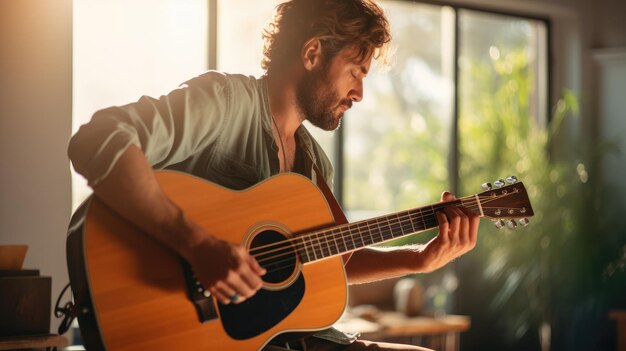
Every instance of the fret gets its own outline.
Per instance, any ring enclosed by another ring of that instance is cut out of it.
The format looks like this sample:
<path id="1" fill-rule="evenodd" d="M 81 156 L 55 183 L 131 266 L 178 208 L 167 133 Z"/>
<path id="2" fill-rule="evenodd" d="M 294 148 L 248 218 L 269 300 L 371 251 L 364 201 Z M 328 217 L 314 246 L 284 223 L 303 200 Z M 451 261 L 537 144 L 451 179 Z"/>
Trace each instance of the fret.
<path id="1" fill-rule="evenodd" d="M 426 227 L 426 222 L 424 220 L 424 210 L 420 209 L 420 218 L 422 221 L 422 230 L 427 229 L 428 227 L 427 225 Z M 432 210 L 432 205 L 431 208 Z M 433 212 L 434 214 L 434 209 Z"/>
<path id="2" fill-rule="evenodd" d="M 358 227 L 362 227 L 364 224 L 366 228 L 363 228 L 367 234 L 369 234 L 370 241 L 367 240 L 367 236 L 364 236 L 362 231 L 360 229 L 359 232 L 359 236 L 361 237 L 361 241 L 363 244 L 364 245 L 360 247 L 364 247 L 370 245 L 374 243 L 374 238 L 372 238 L 372 233 L 370 230 L 368 222 L 364 222 L 363 224 Z"/>
<path id="3" fill-rule="evenodd" d="M 313 234 L 310 236 L 311 240 L 311 246 L 315 260 L 317 260 L 321 257 L 317 255 L 317 252 L 316 245 L 318 245 L 317 234 Z"/>
<path id="4" fill-rule="evenodd" d="M 410 212 L 408 213 L 403 213 L 401 217 L 405 218 L 400 220 L 400 216 L 398 213 L 398 217 L 401 224 L 402 231 L 402 235 L 404 235 L 415 232 L 412 225 L 410 216 Z M 406 218 L 408 214 L 408 220 L 407 222 Z M 407 225 L 409 226 L 411 227 L 407 227 Z"/>
<path id="5" fill-rule="evenodd" d="M 346 244 L 346 246 L 348 249 L 349 250 L 353 250 L 357 248 L 356 244 L 354 241 L 354 230 L 353 226 L 349 226 L 351 227 L 348 227 L 348 231 L 347 235 L 344 235 L 344 240 L 345 240 L 347 236 L 348 239 L 348 243 L 351 245 Z"/>
<path id="6" fill-rule="evenodd" d="M 401 230 L 401 236 L 404 236 L 411 233 L 410 228 L 405 228 L 405 227 L 407 224 L 406 218 L 403 214 L 401 219 L 400 217 L 401 217 L 399 213 L 397 216 L 398 218 Z"/>
<path id="7" fill-rule="evenodd" d="M 327 257 L 331 256 L 329 241 L 329 239 L 327 235 L 326 236 L 327 232 L 323 232 L 319 234 L 321 238 L 320 241 L 320 246 L 322 250 L 322 257 Z"/>
<path id="8" fill-rule="evenodd" d="M 343 248 L 342 252 L 347 252 L 349 251 L 348 246 L 345 240 L 345 234 L 342 228 L 342 230 L 339 231 L 339 235 L 341 236 L 341 241 L 343 244 Z M 347 227 L 348 229 L 349 232 L 349 227 Z"/>
<path id="9" fill-rule="evenodd" d="M 297 251 L 299 252 L 300 260 L 305 263 L 311 261 L 308 250 L 309 250 L 308 246 L 306 242 L 306 236 L 304 236 L 297 238 L 294 242 L 296 247 L 299 247 L 301 244 L 301 248 Z"/>
<path id="10" fill-rule="evenodd" d="M 351 236 L 353 240 L 355 250 L 356 249 L 365 246 L 362 236 L 361 237 L 361 232 L 359 228 L 362 224 L 356 224 L 351 231 Z M 355 239 L 360 239 L 360 244 L 359 241 L 355 241 Z"/>
<path id="11" fill-rule="evenodd" d="M 340 253 L 339 246 L 336 239 L 336 231 L 334 228 L 332 231 L 331 229 L 330 236 L 332 237 L 332 241 L 334 244 L 334 246 L 330 248 L 332 253 L 332 248 L 334 248 L 335 253 L 334 251 L 332 254 L 335 255 Z"/>
<path id="12" fill-rule="evenodd" d="M 389 239 L 388 234 L 392 234 L 392 230 L 390 226 L 390 222 L 391 220 L 390 216 L 387 216 L 383 218 L 383 223 L 378 222 L 383 225 L 382 226 L 381 228 L 379 224 L 379 226 L 381 241 L 385 241 Z"/>
<path id="13" fill-rule="evenodd" d="M 413 211 L 408 211 L 409 222 L 412 228 L 412 232 L 416 232 L 419 231 L 415 229 L 414 222 L 412 216 L 413 218 Z"/>
<path id="14" fill-rule="evenodd" d="M 367 231 L 371 240 L 371 242 L 367 245 L 374 244 L 376 242 L 373 236 L 373 230 L 370 225 L 370 222 L 372 221 L 369 221 L 365 222 L 367 226 Z"/>
<path id="15" fill-rule="evenodd" d="M 376 221 L 378 222 L 377 223 L 380 236 L 380 240 L 381 242 L 385 240 L 386 240 L 385 237 L 383 230 L 383 229 L 385 226 L 384 222 L 383 225 L 383 227 L 381 227 L 380 219 Z M 381 219 L 383 220 L 388 218 L 386 217 L 385 217 Z M 387 222 L 388 224 L 388 219 Z"/>
<path id="16" fill-rule="evenodd" d="M 345 228 L 340 228 L 342 229 L 337 229 L 337 235 L 335 236 L 339 253 L 345 253 L 347 249 L 345 243 L 344 237 L 344 233 L 343 233 Z"/>
<path id="17" fill-rule="evenodd" d="M 393 235 L 394 231 L 392 226 L 391 228 L 391 222 L 392 224 L 391 217 L 392 216 L 387 216 L 387 227 L 389 227 L 389 238 L 385 238 L 385 240 L 387 240 L 395 238 L 395 235 Z M 394 224 L 397 221 L 393 221 Z"/>
<path id="18" fill-rule="evenodd" d="M 385 218 L 381 218 L 376 220 L 378 235 L 376 242 L 379 243 L 385 240 L 384 237 L 384 230 L 385 226 L 384 222 Z"/>
<path id="19" fill-rule="evenodd" d="M 374 238 L 374 233 L 375 233 L 377 229 L 380 234 L 380 228 L 376 219 L 372 219 L 367 222 L 370 236 L 372 243 L 376 243 L 379 241 Z M 377 225 L 373 228 L 371 228 L 375 225 Z"/>
<path id="20" fill-rule="evenodd" d="M 370 230 L 370 238 L 372 238 L 372 243 L 371 241 L 370 245 L 378 243 L 380 240 L 380 229 L 378 226 L 378 221 L 373 220 L 375 221 L 368 221 L 368 227 Z M 376 238 L 376 234 L 378 234 L 378 239 Z"/>
<path id="21" fill-rule="evenodd" d="M 396 214 L 394 214 L 395 218 L 392 223 L 391 221 L 389 224 L 391 231 L 391 238 L 389 239 L 393 239 L 396 238 L 396 235 L 401 236 L 402 234 L 402 229 L 401 224 L 399 221 L 398 215 Z M 400 232 L 399 234 L 397 233 Z"/>
<path id="22" fill-rule="evenodd" d="M 315 248 L 315 252 L 318 260 L 324 258 L 322 245 L 321 236 L 320 238 L 321 233 L 319 232 L 314 234 L 314 238 L 316 247 Z"/>
<path id="23" fill-rule="evenodd" d="M 327 246 L 326 239 L 324 235 L 324 232 L 320 232 L 317 236 L 319 244 L 320 252 L 320 257 L 323 258 L 327 257 L 326 253 L 328 248 Z"/>
<path id="24" fill-rule="evenodd" d="M 321 232 L 317 234 L 318 241 L 320 250 L 318 254 L 319 254 L 320 258 L 324 258 L 328 256 L 325 253 L 325 249 L 327 249 L 327 245 L 325 236 L 325 232 Z"/>

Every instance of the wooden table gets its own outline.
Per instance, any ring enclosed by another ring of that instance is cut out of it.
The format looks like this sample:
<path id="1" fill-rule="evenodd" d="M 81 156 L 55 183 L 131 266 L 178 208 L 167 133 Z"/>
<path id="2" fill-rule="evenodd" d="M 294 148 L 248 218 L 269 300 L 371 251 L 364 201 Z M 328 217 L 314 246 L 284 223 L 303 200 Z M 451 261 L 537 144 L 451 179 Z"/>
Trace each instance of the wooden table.
<path id="1" fill-rule="evenodd" d="M 0 350 L 38 349 L 43 349 L 54 350 L 58 347 L 63 347 L 68 345 L 68 339 L 62 336 L 54 334 L 49 335 L 29 336 L 7 337 L 0 337 Z"/>
<path id="2" fill-rule="evenodd" d="M 459 350 L 460 346 L 459 336 L 461 332 L 468 330 L 471 324 L 470 317 L 457 315 L 446 315 L 434 317 L 408 317 L 401 313 L 395 312 L 383 312 L 371 321 L 356 317 L 344 317 L 334 327 L 347 332 L 360 332 L 362 338 L 366 340 L 396 342 L 417 345 L 432 348 L 438 350 L 450 351 Z"/>
<path id="3" fill-rule="evenodd" d="M 609 316 L 612 319 L 616 320 L 617 324 L 618 346 L 617 351 L 626 351 L 626 310 L 613 310 L 615 311 L 610 311 Z"/>

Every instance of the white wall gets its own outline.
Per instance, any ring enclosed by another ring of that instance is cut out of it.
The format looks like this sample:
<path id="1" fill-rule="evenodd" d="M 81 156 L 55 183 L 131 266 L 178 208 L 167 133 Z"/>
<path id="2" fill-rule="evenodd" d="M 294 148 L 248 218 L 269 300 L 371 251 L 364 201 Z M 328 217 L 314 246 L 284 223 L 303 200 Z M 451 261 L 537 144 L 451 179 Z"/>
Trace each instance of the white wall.
<path id="1" fill-rule="evenodd" d="M 65 149 L 71 131 L 72 57 L 72 0 L 1 0 L 0 5 L 0 244 L 28 244 L 30 248 L 25 261 L 25 268 L 40 269 L 42 275 L 52 277 L 52 305 L 63 286 L 68 282 L 65 261 L 65 232 L 70 213 L 70 191 L 69 170 Z M 54 318 L 52 330 L 56 331 L 57 322 Z"/>

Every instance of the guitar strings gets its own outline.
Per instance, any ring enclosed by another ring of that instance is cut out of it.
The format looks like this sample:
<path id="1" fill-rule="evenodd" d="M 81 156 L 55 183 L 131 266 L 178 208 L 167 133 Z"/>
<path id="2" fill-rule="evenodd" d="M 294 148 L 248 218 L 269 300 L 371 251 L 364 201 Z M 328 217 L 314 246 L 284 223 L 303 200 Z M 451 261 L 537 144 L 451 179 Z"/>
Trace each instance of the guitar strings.
<path id="1" fill-rule="evenodd" d="M 294 265 L 294 258 L 284 256 L 291 256 L 298 255 L 293 251 L 290 250 L 279 255 L 276 255 L 272 258 L 271 257 L 266 259 L 261 260 L 261 262 L 266 261 L 271 258 L 275 260 L 272 263 L 266 265 L 267 272 L 271 273 L 283 270 L 288 268 L 293 269 Z M 432 225 L 431 229 L 435 227 L 437 223 L 436 220 L 429 220 L 429 225 Z M 338 253 L 323 257 L 319 259 L 323 259 L 331 257 L 341 255 Z M 360 247 L 356 247 L 353 249 L 344 252 L 349 252 L 354 251 L 360 249 Z M 275 259 L 279 257 L 285 257 L 284 259 L 277 261 Z M 427 230 L 426 229 L 410 234 L 414 234 Z M 385 241 L 394 239 L 396 237 L 392 237 L 385 240 Z M 290 247 L 288 246 L 283 248 L 289 250 Z M 320 253 L 321 254 L 325 253 L 322 250 Z M 287 264 L 280 265 L 284 263 Z"/>
<path id="2" fill-rule="evenodd" d="M 290 245 L 286 245 L 272 251 L 273 252 L 282 252 L 279 254 L 263 258 L 258 260 L 259 263 L 262 263 L 273 260 L 280 257 L 291 256 L 296 254 Z M 333 253 L 328 246 L 326 251 L 322 248 L 318 249 L 313 248 L 315 252 L 314 255 L 316 260 L 306 261 L 309 262 L 318 260 L 316 252 L 320 252 L 321 259 L 330 257 L 361 249 L 355 244 L 352 249 L 345 250 L 340 253 Z M 412 235 L 436 227 L 437 221 L 432 219 L 432 216 L 427 222 L 429 226 L 424 229 L 409 233 L 404 235 Z M 379 236 L 383 239 L 380 243 L 398 238 L 392 235 L 389 237 L 387 236 L 393 232 L 389 230 L 385 233 L 381 231 Z M 274 265 L 278 263 L 292 261 L 291 257 L 286 259 L 287 260 L 273 262 Z M 267 251 L 256 255 L 257 258 L 272 252 Z M 363 246 L 368 246 L 374 243 L 367 243 L 362 239 Z M 354 237 L 354 235 L 360 234 L 358 233 L 351 233 L 350 237 Z M 325 255 L 325 251 L 331 254 L 332 255 Z M 326 241 L 330 243 L 330 240 Z"/>
<path id="3" fill-rule="evenodd" d="M 297 254 L 288 246 L 282 248 L 283 253 L 258 260 L 263 263 L 267 261 L 274 261 L 270 264 L 265 264 L 269 272 L 272 272 L 287 268 L 292 266 L 292 264 L 287 264 L 287 266 L 279 266 L 275 269 L 272 268 L 272 266 L 276 266 L 284 262 L 292 262 L 295 260 L 291 257 Z M 326 251 L 320 248 L 320 250 L 315 249 L 315 251 L 320 253 L 321 258 L 318 258 L 316 252 L 315 255 L 315 260 L 310 260 L 313 261 L 326 258 L 353 251 L 360 249 L 361 248 L 356 246 L 351 249 L 345 250 L 341 253 L 333 253 L 330 248 Z M 388 234 L 382 233 L 381 234 L 385 241 L 391 240 L 396 238 L 394 236 L 388 237 L 387 235 L 391 233 L 391 232 L 386 233 Z M 434 228 L 437 224 L 437 223 L 434 219 L 429 221 L 430 228 Z M 427 230 L 425 229 L 418 231 L 409 234 L 415 234 L 422 231 Z M 281 257 L 286 257 L 282 260 L 278 261 L 275 260 Z M 366 246 L 373 243 L 368 243 Z M 308 254 L 306 256 L 310 258 Z"/>
<path id="4" fill-rule="evenodd" d="M 259 248 L 265 248 L 273 246 L 280 246 L 273 250 L 265 251 L 252 256 L 258 257 L 271 253 L 280 251 L 284 251 L 277 255 L 265 257 L 259 260 L 259 263 L 286 256 L 291 256 L 296 254 L 292 249 L 297 250 L 302 247 L 306 248 L 307 243 L 303 241 L 307 237 L 312 238 L 313 235 L 318 235 L 317 241 L 320 246 L 319 254 L 324 258 L 338 255 L 341 253 L 333 254 L 329 245 L 326 251 L 321 247 L 322 243 L 330 244 L 332 238 L 337 243 L 336 238 L 338 237 L 343 240 L 346 247 L 344 238 L 347 238 L 340 225 L 333 230 L 324 230 L 310 233 L 290 239 L 281 241 L 266 245 L 254 248 L 257 252 Z M 386 237 L 385 236 L 393 233 L 393 229 L 390 224 L 391 222 L 396 227 L 405 225 L 407 220 L 401 219 L 407 217 L 407 215 L 398 215 L 393 219 L 389 216 L 380 216 L 387 220 L 375 223 L 379 228 L 379 234 L 383 241 L 391 240 L 395 238 L 394 236 Z M 455 206 L 464 205 L 463 200 L 476 198 L 476 196 L 470 196 L 452 202 L 444 203 L 420 209 L 420 216 L 415 218 L 425 223 L 424 218 L 428 218 L 429 224 L 432 227 L 427 227 L 417 231 L 414 231 L 407 235 L 414 234 L 432 228 L 436 225 L 437 221 L 432 219 L 435 207 L 446 207 L 442 205 L 449 205 L 454 202 L 461 202 L 454 205 Z M 374 243 L 371 229 L 369 232 L 373 242 L 366 244 L 363 238 L 358 223 L 347 224 L 342 226 L 352 226 L 355 228 L 349 229 L 349 237 L 354 241 L 354 236 L 360 237 L 364 247 Z M 505 194 L 498 197 L 482 197 L 486 203 L 508 195 L 509 194 Z M 480 205 L 474 200 L 467 208 L 476 210 Z M 302 238 L 301 245 L 289 245 L 288 242 L 297 240 Z M 381 223 L 383 225 L 387 224 L 390 230 L 385 233 L 380 227 Z M 406 211 L 410 222 L 414 230 L 410 212 L 415 210 Z M 293 261 L 289 258 L 286 260 L 278 261 L 271 263 L 274 265 L 287 261 Z M 317 260 L 317 254 L 318 250 L 313 247 L 313 254 Z M 356 250 L 360 248 L 353 245 L 353 249 L 343 252 L 348 252 Z M 367 225 L 368 230 L 370 220 L 359 223 Z M 498 207 L 488 207 L 482 206 L 483 209 L 496 208 Z M 332 233 L 333 231 L 339 229 L 339 233 Z M 424 212 L 428 214 L 428 217 L 423 216 Z M 326 252 L 332 255 L 325 256 Z M 275 271 L 278 269 L 273 269 L 270 271 Z M 286 268 L 284 267 L 277 270 Z M 309 256 L 307 251 L 307 257 Z"/>
<path id="5" fill-rule="evenodd" d="M 344 231 L 347 227 L 355 227 L 348 232 L 360 229 L 359 226 L 365 225 L 369 228 L 369 223 L 379 219 L 387 219 L 384 221 L 373 223 L 377 225 L 390 223 L 399 220 L 399 223 L 407 223 L 403 220 L 409 217 L 409 223 L 413 224 L 411 216 L 416 215 L 415 220 L 418 221 L 435 214 L 435 207 L 440 208 L 447 207 L 442 205 L 448 205 L 457 202 L 453 206 L 463 205 L 467 208 L 473 210 L 479 209 L 481 206 L 473 200 L 468 206 L 462 202 L 470 199 L 474 200 L 475 196 L 458 199 L 452 202 L 442 203 L 428 207 L 407 210 L 398 213 L 393 221 L 389 215 L 382 216 L 372 219 L 353 223 L 349 223 L 337 226 L 332 229 L 327 228 L 305 234 L 285 240 L 272 243 L 256 247 L 250 250 L 251 253 L 263 249 L 274 246 L 279 246 L 279 250 L 285 247 L 285 243 L 292 241 L 301 241 L 302 245 L 306 246 L 305 240 L 308 238 L 312 240 L 313 235 L 318 235 L 318 243 L 322 233 L 321 239 L 330 238 L 343 237 Z M 483 200 L 486 203 L 498 198 L 483 196 Z M 336 230 L 340 231 L 331 236 L 323 235 Z M 263 251 L 262 253 L 266 254 L 273 251 Z M 482 206 L 483 209 L 489 209 L 490 207 Z M 298 245 L 292 245 L 292 247 L 298 248 Z M 419 211 L 419 213 L 411 213 L 414 211 Z M 362 233 L 358 230 L 357 235 Z M 506 196 L 506 194 L 499 196 L 501 197 Z M 426 212 L 427 216 L 423 216 Z"/>
<path id="6" fill-rule="evenodd" d="M 369 224 L 374 220 L 367 220 L 365 221 L 342 225 L 330 230 L 329 229 L 309 233 L 293 238 L 253 248 L 250 252 L 278 245 L 277 249 L 264 251 L 256 255 L 261 256 L 274 252 L 283 251 L 290 248 L 299 249 L 307 246 L 306 240 L 310 238 L 310 244 L 314 240 L 312 236 L 317 235 L 316 241 L 320 247 L 320 256 L 324 256 L 324 251 L 320 244 L 326 243 L 329 253 L 333 256 L 332 252 L 329 245 L 332 239 L 337 243 L 336 239 L 339 238 L 346 242 L 342 239 L 348 237 L 344 234 L 350 233 L 349 237 L 354 241 L 354 236 L 361 237 L 361 242 L 366 246 L 362 236 L 363 233 L 359 227 L 366 224 L 367 228 L 366 233 L 369 232 L 373 242 L 366 245 L 370 245 L 374 243 Z M 385 234 L 380 225 L 388 225 L 391 231 L 387 231 L 387 234 L 394 232 L 389 223 L 403 227 L 407 223 L 406 218 L 409 217 L 409 222 L 414 229 L 411 210 L 408 210 L 404 216 L 397 215 L 393 220 L 390 216 L 382 216 L 378 218 L 387 220 L 374 223 L 371 223 L 377 225 L 381 236 Z M 427 208 L 417 209 L 420 211 L 419 216 L 416 214 L 415 222 L 421 220 L 424 224 L 424 218 L 430 218 L 435 212 L 435 207 L 444 207 L 452 202 L 448 202 Z M 274 256 L 270 256 L 260 260 L 262 262 L 291 253 L 289 252 Z M 478 208 L 478 204 L 473 201 L 467 208 L 474 210 Z M 463 205 L 463 200 L 471 197 L 466 197 L 453 202 L 459 202 L 455 206 Z M 410 235 L 430 228 L 426 227 L 416 231 L 414 230 L 410 233 L 404 235 Z M 293 241 L 300 241 L 300 243 L 295 245 L 289 245 L 288 243 Z M 313 253 L 316 260 L 318 250 L 313 247 Z M 494 197 L 488 197 L 483 201 L 488 202 L 494 200 Z M 347 231 L 343 231 L 348 227 L 354 227 Z M 393 236 L 382 241 L 394 239 Z M 339 230 L 336 234 L 332 232 Z M 492 207 L 482 207 L 488 209 Z M 357 245 L 352 245 L 355 249 Z M 426 212 L 427 216 L 422 215 Z"/>
<path id="7" fill-rule="evenodd" d="M 284 258 L 286 259 L 279 260 L 266 265 L 268 273 L 274 273 L 282 270 L 289 269 L 293 269 L 295 264 L 293 263 L 295 259 L 288 257 Z M 298 255 L 294 251 L 290 251 L 283 254 L 274 256 L 276 258 L 286 256 Z M 334 254 L 317 259 L 313 260 L 314 261 L 332 257 L 340 255 L 339 252 L 338 254 Z M 362 247 L 358 247 L 344 252 L 345 253 L 355 251 Z M 430 221 L 432 226 L 430 229 L 434 228 L 436 225 L 436 221 Z M 406 235 L 411 235 L 428 230 L 426 229 L 413 233 Z M 394 239 L 394 237 L 387 239 L 390 240 Z M 285 247 L 285 249 L 289 249 L 291 247 Z M 286 262 L 288 264 L 282 264 Z M 261 261 L 266 261 L 266 259 Z M 321 253 L 323 254 L 323 250 Z"/>
<path id="8" fill-rule="evenodd" d="M 370 225 L 374 225 L 380 227 L 380 225 L 389 225 L 389 223 L 402 223 L 406 224 L 408 220 L 414 230 L 413 222 L 418 222 L 434 214 L 435 210 L 418 209 L 419 213 L 412 213 L 413 210 L 403 211 L 401 216 L 399 213 L 393 220 L 388 216 L 381 216 L 373 219 L 339 225 L 331 229 L 327 228 L 320 230 L 303 234 L 292 238 L 256 247 L 250 250 L 251 253 L 274 246 L 279 246 L 278 250 L 282 249 L 286 246 L 285 243 L 292 242 L 301 242 L 290 247 L 298 248 L 302 246 L 306 247 L 306 239 L 319 241 L 322 240 L 329 243 L 331 239 L 346 237 L 342 234 L 350 233 L 351 238 L 355 235 L 363 234 L 362 229 L 366 229 L 365 233 L 370 232 Z M 273 251 L 264 251 L 261 253 L 266 254 Z M 427 212 L 427 216 L 423 215 Z M 314 240 L 313 236 L 317 236 Z M 458 206 L 459 204 L 454 205 Z"/>

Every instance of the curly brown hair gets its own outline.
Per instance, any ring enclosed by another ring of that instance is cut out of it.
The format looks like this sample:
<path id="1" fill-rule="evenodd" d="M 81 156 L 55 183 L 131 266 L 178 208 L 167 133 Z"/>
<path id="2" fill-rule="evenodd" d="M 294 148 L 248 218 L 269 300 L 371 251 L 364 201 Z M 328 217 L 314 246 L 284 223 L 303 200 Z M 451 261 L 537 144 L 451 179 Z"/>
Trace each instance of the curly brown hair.
<path id="1" fill-rule="evenodd" d="M 325 59 L 330 59 L 346 48 L 353 47 L 357 49 L 355 58 L 364 59 L 371 55 L 376 61 L 388 64 L 388 50 L 391 39 L 390 26 L 381 7 L 372 0 L 292 0 L 287 2 L 279 4 L 276 8 L 273 19 L 264 29 L 263 36 L 265 42 L 263 52 L 264 56 L 261 63 L 262 68 L 269 72 L 278 68 L 287 66 L 299 53 L 305 43 L 312 38 L 320 39 Z"/>

